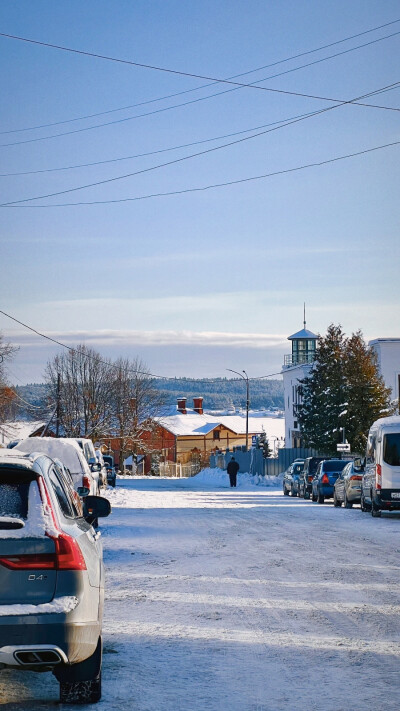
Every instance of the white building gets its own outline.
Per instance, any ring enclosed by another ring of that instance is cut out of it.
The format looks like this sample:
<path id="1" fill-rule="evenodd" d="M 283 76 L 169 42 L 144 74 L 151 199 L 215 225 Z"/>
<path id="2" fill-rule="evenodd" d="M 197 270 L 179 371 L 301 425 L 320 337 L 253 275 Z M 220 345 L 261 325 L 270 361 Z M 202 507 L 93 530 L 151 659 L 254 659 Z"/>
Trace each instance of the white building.
<path id="1" fill-rule="evenodd" d="M 400 413 L 400 338 L 379 338 L 369 342 L 369 346 L 374 350 L 377 356 L 379 368 L 385 384 L 388 387 L 392 389 L 392 399 L 397 401 Z"/>
<path id="2" fill-rule="evenodd" d="M 301 435 L 298 425 L 297 418 L 297 406 L 300 402 L 299 389 L 299 381 L 308 375 L 315 357 L 316 351 L 317 335 L 306 329 L 306 323 L 304 320 L 304 328 L 300 331 L 288 337 L 292 344 L 292 353 L 284 356 L 284 362 L 282 371 L 284 390 L 285 432 L 285 446 L 288 448 L 302 446 Z"/>

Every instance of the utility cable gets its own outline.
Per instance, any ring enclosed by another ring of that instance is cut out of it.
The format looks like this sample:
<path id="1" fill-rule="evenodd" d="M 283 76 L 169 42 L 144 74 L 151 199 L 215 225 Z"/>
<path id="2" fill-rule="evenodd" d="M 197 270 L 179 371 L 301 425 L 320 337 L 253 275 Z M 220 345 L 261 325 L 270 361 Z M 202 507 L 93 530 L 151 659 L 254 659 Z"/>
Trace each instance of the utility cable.
<path id="1" fill-rule="evenodd" d="M 56 126 L 97 117 L 138 107 L 165 100 L 213 86 L 216 84 L 213 82 L 197 87 L 141 102 L 122 107 L 55 122 L 5 131 L 1 131 L 0 135 L 23 132 Z M 322 50 L 378 30 L 393 24 L 400 22 L 399 19 L 356 34 L 328 44 L 318 47 L 269 64 L 228 77 L 228 81 L 234 79 L 264 70 Z M 356 50 L 384 40 L 390 38 L 399 33 L 394 33 L 384 37 L 375 39 L 370 42 L 357 46 L 301 66 L 290 69 L 286 71 L 258 81 L 263 81 L 290 73 L 298 70 Z M 202 101 L 220 94 L 215 94 L 201 98 Z"/>
<path id="2" fill-rule="evenodd" d="M 156 193 L 130 198 L 122 198 L 110 200 L 84 201 L 72 203 L 60 203 L 40 205 L 5 204 L 0 207 L 17 208 L 31 208 L 42 209 L 47 208 L 75 206 L 109 204 L 132 202 L 155 198 L 186 194 L 190 193 L 207 191 L 213 189 L 251 182 L 276 176 L 296 172 L 314 167 L 318 167 L 340 161 L 374 152 L 383 149 L 399 145 L 400 141 L 396 141 L 390 143 L 348 154 L 321 161 L 315 162 L 256 176 L 193 188 L 172 191 L 161 193 Z"/>
<path id="3" fill-rule="evenodd" d="M 139 170 L 132 173 L 126 174 L 84 185 L 59 191 L 52 193 L 0 204 L 0 207 L 11 206 L 26 202 L 52 197 L 106 184 L 131 177 L 184 161 L 238 144 L 302 121 L 309 117 L 319 115 L 351 103 L 361 98 L 365 98 L 374 94 L 378 91 L 383 91 L 380 89 L 345 102 L 342 104 L 324 108 L 312 113 L 296 119 L 280 126 L 264 130 L 264 131 L 217 146 L 209 148 L 191 155 L 177 158 L 167 162 Z M 390 85 L 391 88 L 400 84 L 400 82 L 396 82 L 394 85 Z M 390 87 L 383 87 L 386 89 Z"/>
<path id="4" fill-rule="evenodd" d="M 42 338 L 54 343 L 72 352 L 82 355 L 90 360 L 94 358 L 91 355 L 51 337 L 41 332 L 16 318 L 1 309 L 0 314 L 1 314 Z M 157 375 L 144 371 L 134 369 L 130 369 L 131 373 L 143 375 L 153 378 L 169 381 L 173 381 L 179 379 L 194 380 L 197 382 L 210 382 L 208 383 L 218 382 L 226 380 L 230 382 L 240 382 L 242 378 L 204 378 L 206 379 L 191 378 L 183 376 L 169 376 Z M 102 363 L 108 367 L 120 370 L 120 366 L 108 361 L 105 361 L 96 357 L 96 361 Z M 271 374 L 265 375 L 255 378 L 249 378 L 249 380 L 258 380 L 282 374 L 279 372 Z"/>

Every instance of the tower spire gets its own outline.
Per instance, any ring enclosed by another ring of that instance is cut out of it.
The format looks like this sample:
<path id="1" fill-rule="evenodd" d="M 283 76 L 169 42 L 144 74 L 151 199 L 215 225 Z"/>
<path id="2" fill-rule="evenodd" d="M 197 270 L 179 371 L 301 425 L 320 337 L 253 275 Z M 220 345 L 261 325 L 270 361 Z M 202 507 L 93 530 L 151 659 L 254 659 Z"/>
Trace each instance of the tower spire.
<path id="1" fill-rule="evenodd" d="M 306 327 L 306 318 L 305 305 L 305 301 L 304 303 L 304 321 L 303 319 L 304 330 Z"/>

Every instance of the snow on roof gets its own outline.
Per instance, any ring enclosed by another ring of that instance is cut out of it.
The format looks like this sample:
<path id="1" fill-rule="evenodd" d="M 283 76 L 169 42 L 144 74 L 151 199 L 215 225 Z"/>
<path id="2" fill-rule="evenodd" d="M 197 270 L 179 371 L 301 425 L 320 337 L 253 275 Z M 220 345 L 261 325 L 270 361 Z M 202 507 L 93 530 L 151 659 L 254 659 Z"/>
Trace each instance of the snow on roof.
<path id="1" fill-rule="evenodd" d="M 318 336 L 307 329 L 303 328 L 303 329 L 296 333 L 288 337 L 288 340 L 301 339 L 316 339 L 319 337 Z"/>
<path id="2" fill-rule="evenodd" d="M 210 432 L 221 424 L 226 428 L 239 435 L 245 435 L 246 429 L 246 420 L 245 415 L 229 415 L 218 417 L 208 414 L 201 415 L 191 411 L 186 414 L 182 414 L 178 413 L 174 415 L 159 418 L 159 424 L 176 436 L 204 436 Z M 284 419 L 279 417 L 253 417 L 249 416 L 249 434 L 260 434 L 263 430 L 270 436 L 283 437 L 285 428 L 284 423 Z"/>
<path id="3" fill-rule="evenodd" d="M 0 444 L 6 445 L 10 442 L 17 439 L 25 439 L 31 436 L 35 432 L 46 425 L 47 423 L 43 421 L 14 421 L 0 424 Z"/>

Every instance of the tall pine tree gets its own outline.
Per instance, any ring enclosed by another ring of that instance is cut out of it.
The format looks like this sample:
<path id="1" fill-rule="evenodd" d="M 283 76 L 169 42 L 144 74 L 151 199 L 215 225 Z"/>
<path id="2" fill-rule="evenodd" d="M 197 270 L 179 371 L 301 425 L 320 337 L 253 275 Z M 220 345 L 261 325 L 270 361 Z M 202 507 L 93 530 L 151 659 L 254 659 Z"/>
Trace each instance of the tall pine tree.
<path id="1" fill-rule="evenodd" d="M 319 337 L 317 357 L 309 376 L 301 381 L 300 389 L 302 402 L 298 410 L 298 420 L 304 443 L 328 454 L 337 455 L 336 445 L 342 441 L 342 428 L 345 428 L 346 440 L 350 443 L 352 452 L 363 452 L 369 427 L 376 418 L 390 414 L 395 411 L 390 402 L 390 390 L 386 388 L 379 373 L 375 354 L 367 346 L 360 331 L 347 338 L 343 334 L 341 327 L 331 324 L 325 337 Z"/>

